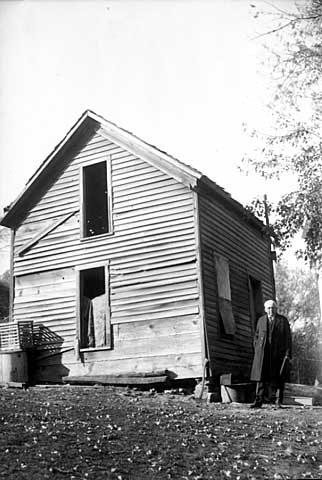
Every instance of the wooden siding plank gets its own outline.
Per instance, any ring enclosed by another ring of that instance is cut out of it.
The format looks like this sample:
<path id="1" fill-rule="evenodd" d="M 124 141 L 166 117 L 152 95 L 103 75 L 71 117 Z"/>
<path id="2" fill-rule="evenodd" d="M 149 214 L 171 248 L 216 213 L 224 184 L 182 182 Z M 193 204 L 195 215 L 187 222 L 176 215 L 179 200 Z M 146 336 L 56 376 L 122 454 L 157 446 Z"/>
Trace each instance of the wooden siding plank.
<path id="1" fill-rule="evenodd" d="M 30 311 L 34 310 L 35 312 L 40 311 L 44 309 L 50 311 L 56 309 L 74 308 L 75 304 L 75 300 L 73 296 L 65 297 L 61 296 L 57 298 L 57 296 L 53 298 L 48 295 L 47 298 L 44 298 L 41 300 L 36 297 L 28 297 L 23 301 L 19 302 L 15 301 L 15 309 L 17 312 L 22 311 Z"/>
<path id="2" fill-rule="evenodd" d="M 46 294 L 37 294 L 37 297 L 35 298 L 36 289 L 34 289 L 35 293 L 29 292 L 22 299 L 18 296 L 15 297 L 15 308 L 19 308 L 20 305 L 24 305 L 30 301 L 32 301 L 36 306 L 38 303 L 47 303 L 47 304 L 60 302 L 63 298 L 67 303 L 69 296 L 74 302 L 73 294 L 75 292 L 71 290 L 69 294 L 68 291 L 60 292 L 55 292 L 55 294 L 49 298 L 50 289 Z"/>
<path id="3" fill-rule="evenodd" d="M 58 295 L 62 293 L 71 294 L 74 292 L 74 280 L 64 280 L 64 290 L 57 290 L 54 285 L 54 283 L 50 284 L 39 285 L 35 284 L 25 285 L 21 286 L 17 285 L 15 298 L 18 302 L 21 297 L 35 296 L 38 295 L 40 299 L 42 296 L 47 297 L 48 293 L 52 295 Z M 16 276 L 16 281 L 19 280 L 19 276 Z"/>
<path id="4" fill-rule="evenodd" d="M 35 311 L 39 310 L 43 308 L 50 310 L 55 306 L 59 306 L 59 308 L 73 307 L 75 303 L 74 296 L 68 296 L 70 297 L 64 296 L 61 292 L 60 296 L 55 295 L 55 297 L 43 296 L 40 300 L 37 295 L 37 297 L 27 297 L 23 300 L 18 301 L 15 298 L 15 307 L 16 311 L 22 310 L 34 309 Z"/>
<path id="5" fill-rule="evenodd" d="M 127 279 L 147 278 L 153 276 L 157 276 L 158 279 L 163 278 L 167 278 L 160 275 L 171 276 L 173 273 L 177 276 L 190 274 L 191 270 L 195 271 L 195 262 L 188 260 L 184 260 L 169 268 L 163 267 L 162 272 L 158 269 L 154 270 L 150 268 L 148 272 L 147 269 L 139 269 L 136 271 L 129 270 L 127 271 L 123 268 L 116 266 L 111 267 L 111 273 L 114 274 L 114 278 L 118 279 L 117 275 L 120 275 L 120 279 L 124 278 L 124 274 L 127 274 Z"/>
<path id="6" fill-rule="evenodd" d="M 119 343 L 124 340 L 147 339 L 152 335 L 158 337 L 161 335 L 167 335 L 168 333 L 180 335 L 182 333 L 186 333 L 197 332 L 199 328 L 200 317 L 197 315 L 180 316 L 180 322 L 175 321 L 179 319 L 173 317 L 167 318 L 161 320 L 157 319 L 144 321 L 116 324 L 114 329 L 116 337 Z"/>
<path id="7" fill-rule="evenodd" d="M 153 307 L 157 309 L 170 308 L 174 307 L 179 309 L 181 305 L 185 306 L 191 303 L 195 304 L 194 300 L 198 298 L 198 292 L 194 292 L 187 293 L 184 295 L 173 295 L 174 298 L 169 297 L 163 298 L 157 298 L 157 299 L 148 297 L 145 301 L 141 299 L 141 302 L 130 303 L 126 302 L 122 302 L 116 305 L 114 301 L 112 304 L 112 311 L 115 315 L 115 317 L 122 312 L 130 315 L 133 309 L 135 314 L 141 313 L 143 311 L 151 311 L 149 307 Z"/>
<path id="8" fill-rule="evenodd" d="M 154 202 L 147 202 L 143 200 L 139 202 L 135 202 L 130 203 L 126 206 L 122 205 L 122 208 L 114 209 L 113 213 L 115 218 L 121 215 L 127 215 L 145 213 L 149 213 L 162 211 L 164 209 L 170 209 L 172 204 L 172 207 L 178 207 L 189 204 L 191 205 L 191 196 L 190 192 L 184 193 L 186 194 L 181 193 L 171 196 L 171 198 L 154 198 Z"/>
<path id="9" fill-rule="evenodd" d="M 111 268 L 112 277 L 116 284 L 121 284 L 125 280 L 130 285 L 131 282 L 137 282 L 143 280 L 149 280 L 153 278 L 155 280 L 170 279 L 173 277 L 184 277 L 196 274 L 196 268 L 195 261 L 183 260 L 177 264 L 171 266 L 167 268 L 166 266 L 162 267 L 162 270 L 158 269 L 139 269 L 135 270 L 131 269 L 128 270 L 117 266 Z"/>
<path id="10" fill-rule="evenodd" d="M 186 212 L 192 213 L 191 199 L 187 198 L 188 199 L 178 202 L 175 207 L 169 203 L 159 206 L 150 207 L 145 209 L 141 207 L 140 209 L 132 210 L 128 210 L 124 213 L 114 215 L 115 222 L 119 225 L 129 222 L 133 218 L 139 221 L 143 218 L 144 220 L 156 218 L 156 213 L 158 214 L 158 218 L 170 216 L 176 214 Z"/>
<path id="11" fill-rule="evenodd" d="M 79 209 L 78 200 L 79 202 L 79 194 L 75 190 L 74 198 L 70 197 L 68 205 L 62 199 L 53 197 L 50 202 L 44 203 L 40 203 L 37 208 L 38 209 L 31 210 L 25 221 L 27 223 L 44 220 L 43 215 L 48 214 L 48 209 L 50 209 L 50 214 L 51 218 L 56 215 L 58 217 L 62 210 L 66 210 L 66 212 Z M 138 202 L 143 203 L 149 200 L 150 195 L 148 194 L 152 192 L 154 201 L 158 201 L 160 199 L 165 198 L 169 199 L 169 192 L 174 190 L 179 192 L 175 185 L 168 186 L 160 192 L 159 186 L 157 189 L 150 190 L 151 186 L 147 185 L 144 191 L 140 191 L 136 194 L 132 193 L 130 197 L 131 199 L 129 203 L 129 195 L 125 194 L 125 201 L 122 205 L 119 200 L 120 207 L 124 207 L 137 204 Z M 116 201 L 117 193 L 114 192 L 114 205 Z"/>
<path id="12" fill-rule="evenodd" d="M 164 193 L 163 195 L 159 194 L 157 198 L 153 195 L 149 197 L 140 197 L 136 199 L 131 199 L 127 201 L 120 202 L 114 206 L 113 211 L 114 215 L 131 211 L 139 210 L 147 208 L 158 208 L 162 209 L 163 205 L 165 205 L 172 202 L 176 205 L 185 200 L 191 199 L 191 192 L 186 192 L 176 191 L 170 195 L 170 199 L 168 193 Z"/>
<path id="13" fill-rule="evenodd" d="M 122 170 L 118 170 L 112 169 L 113 173 L 113 185 L 123 184 L 119 182 L 131 183 L 139 177 L 140 179 L 145 178 L 150 178 L 145 176 L 146 175 L 151 173 L 155 173 L 157 171 L 155 168 L 148 165 L 144 162 L 142 162 L 141 165 L 137 165 L 134 167 L 128 167 Z"/>
<path id="14" fill-rule="evenodd" d="M 161 286 L 174 283 L 178 284 L 178 288 L 183 288 L 189 282 L 194 282 L 196 279 L 196 275 L 195 260 L 194 263 L 194 268 L 188 270 L 182 269 L 182 271 L 175 271 L 175 268 L 179 267 L 181 264 L 176 264 L 155 269 L 154 268 L 148 269 L 138 269 L 134 270 L 130 269 L 122 270 L 124 269 L 117 268 L 114 275 L 111 275 L 111 279 L 113 288 L 118 290 L 119 292 L 133 289 L 133 286 L 136 286 L 138 290 L 138 294 L 140 293 L 140 289 L 145 289 L 146 287 L 153 288 L 157 288 Z M 181 266 L 184 267 L 184 261 L 182 261 Z"/>
<path id="15" fill-rule="evenodd" d="M 161 255 L 166 256 L 170 256 L 176 253 L 187 252 L 191 252 L 193 245 L 193 240 L 190 239 L 185 241 L 162 243 L 163 244 L 158 243 L 151 246 L 144 245 L 138 246 L 140 248 L 133 248 L 132 251 L 127 248 L 120 249 L 115 252 L 109 251 L 108 254 L 110 259 L 116 259 L 122 256 L 121 263 L 130 256 L 132 261 L 139 259 L 147 259 L 153 257 L 157 257 Z M 45 249 L 42 253 L 38 249 L 25 255 L 24 258 L 16 257 L 16 261 L 24 261 L 27 265 L 34 257 L 38 260 L 45 258 L 50 259 L 53 254 L 56 258 L 58 254 L 62 255 L 67 252 L 72 252 L 71 246 L 53 250 L 49 249 Z M 106 248 L 103 244 L 100 248 L 93 248 L 96 254 L 102 250 L 106 254 Z M 74 252 L 77 257 L 79 254 L 77 250 Z"/>
<path id="16" fill-rule="evenodd" d="M 116 150 L 110 149 L 111 150 L 105 149 L 104 153 L 99 151 L 94 151 L 90 153 L 87 153 L 86 156 L 74 160 L 72 167 L 68 170 L 72 173 L 74 168 L 76 172 L 76 169 L 89 163 L 97 163 L 101 162 L 106 161 L 107 156 L 110 156 Z"/>
<path id="17" fill-rule="evenodd" d="M 16 283 L 17 287 L 14 305 L 14 319 L 32 320 L 42 324 L 54 338 L 56 334 L 65 337 L 75 323 L 75 273 L 73 269 L 61 269 L 48 272 L 38 273 L 16 277 Z"/>
<path id="18" fill-rule="evenodd" d="M 42 310 L 37 312 L 33 311 L 30 312 L 26 310 L 23 312 L 15 312 L 15 318 L 17 319 L 20 315 L 22 319 L 28 320 L 32 320 L 40 318 L 42 322 L 47 323 L 49 318 L 53 318 L 56 320 L 58 319 L 75 318 L 75 307 L 67 309 L 66 307 L 61 307 L 61 309 L 51 310 L 45 308 Z"/>
<path id="19" fill-rule="evenodd" d="M 70 218 L 76 212 L 72 212 L 60 217 L 47 227 L 47 226 L 43 229 L 35 236 L 30 240 L 23 245 L 16 253 L 20 256 L 22 255 L 29 249 L 47 235 L 59 226 Z"/>
<path id="20" fill-rule="evenodd" d="M 167 333 L 165 336 L 150 337 L 148 343 L 145 338 L 141 339 L 136 339 L 136 341 L 122 339 L 122 342 L 118 343 L 116 339 L 115 350 L 118 346 L 118 355 L 121 359 L 125 354 L 127 357 L 137 355 L 146 357 L 150 355 L 156 355 L 159 351 L 164 355 L 174 354 L 172 352 L 177 352 L 179 354 L 191 353 L 195 352 L 197 346 L 200 348 L 200 332 L 193 332 L 181 333 L 180 335 Z"/>
<path id="21" fill-rule="evenodd" d="M 119 147 L 112 143 L 107 142 L 103 142 L 101 143 L 97 143 L 89 145 L 84 149 L 77 154 L 74 158 L 73 165 L 80 163 L 79 161 L 80 161 L 84 162 L 84 158 L 86 162 L 86 160 L 94 155 L 109 155 L 115 150 L 119 151 Z"/>
<path id="22" fill-rule="evenodd" d="M 78 184 L 67 182 L 59 187 L 61 188 L 52 189 L 46 193 L 46 195 L 39 201 L 37 205 L 37 209 L 44 205 L 50 205 L 54 199 L 62 201 L 66 200 L 70 200 L 71 197 L 75 197 L 79 192 L 79 188 Z"/>
<path id="23" fill-rule="evenodd" d="M 205 221 L 204 228 L 211 228 L 209 220 L 217 222 L 220 224 L 225 226 L 228 232 L 232 235 L 232 239 L 237 237 L 236 232 L 238 229 L 239 235 L 242 233 L 248 238 L 260 239 L 262 242 L 264 237 L 260 230 L 256 228 L 251 226 L 242 219 L 238 218 L 231 214 L 231 212 L 218 205 L 214 204 L 212 207 L 207 205 L 203 210 L 202 215 Z"/>
<path id="24" fill-rule="evenodd" d="M 179 220 L 176 215 L 175 218 L 169 218 L 168 222 L 164 221 L 158 225 L 157 220 L 150 224 L 145 222 L 142 226 L 142 230 L 139 225 L 131 228 L 129 224 L 125 224 L 118 234 L 113 236 L 103 237 L 99 239 L 92 238 L 81 242 L 79 240 L 79 231 L 76 225 L 78 236 L 78 240 L 70 233 L 70 241 L 67 243 L 65 238 L 69 236 L 67 231 L 62 230 L 62 239 L 58 242 L 54 241 L 51 249 L 49 237 L 41 242 L 31 251 L 26 254 L 25 259 L 15 258 L 18 262 L 28 259 L 36 251 L 40 253 L 45 250 L 49 252 L 58 248 L 65 248 L 62 243 L 67 244 L 66 247 L 72 251 L 76 249 L 82 253 L 86 250 L 91 250 L 97 245 L 98 250 L 106 245 L 111 249 L 116 249 L 119 251 L 127 250 L 132 241 L 136 248 L 140 245 L 150 246 L 167 243 L 168 244 L 177 245 L 182 241 L 189 241 L 189 234 L 185 232 L 193 230 L 193 225 L 189 217 L 185 217 Z M 53 236 L 60 234 L 58 229 Z M 54 237 L 53 241 L 59 238 Z M 171 236 L 173 233 L 173 239 Z"/>
<path id="25" fill-rule="evenodd" d="M 139 262 L 138 264 L 132 263 L 123 264 L 123 268 L 129 271 L 148 270 L 165 267 L 178 265 L 179 263 L 192 262 L 196 260 L 195 254 L 193 255 L 182 254 L 167 260 L 162 259 L 154 260 Z M 71 259 L 66 260 L 66 257 L 61 258 L 57 258 L 54 263 L 33 263 L 28 266 L 23 265 L 19 270 L 16 265 L 16 275 L 24 275 L 39 272 L 41 273 L 49 269 L 74 267 L 76 259 L 71 260 Z M 93 255 L 80 259 L 77 256 L 77 264 L 79 267 L 86 265 L 90 262 L 100 263 L 107 257 L 102 258 L 102 256 L 93 254 Z"/>
<path id="26" fill-rule="evenodd" d="M 139 168 L 144 165 L 149 165 L 145 161 L 130 153 L 125 151 L 123 151 L 118 153 L 114 153 L 112 157 L 112 172 L 117 175 L 120 172 L 127 171 L 131 171 Z"/>
<path id="27" fill-rule="evenodd" d="M 56 216 L 58 217 L 61 216 L 58 211 L 65 209 L 69 212 L 75 211 L 79 211 L 79 206 L 77 203 L 72 209 L 70 205 L 78 201 L 78 195 L 75 193 L 74 197 L 68 196 L 65 199 L 60 196 L 50 198 L 47 202 L 47 198 L 42 201 L 38 203 L 37 208 L 32 209 L 29 214 L 28 219 L 32 218 L 36 218 L 40 215 L 50 210 L 50 213 L 57 212 Z M 68 205 L 64 204 L 68 198 Z"/>
<path id="28" fill-rule="evenodd" d="M 180 230 L 169 232 L 159 233 L 157 241 L 155 235 L 144 236 L 144 237 L 136 235 L 124 235 L 111 238 L 111 240 L 106 248 L 106 253 L 108 253 L 110 249 L 115 248 L 119 252 L 128 251 L 130 245 L 137 247 L 138 246 L 145 248 L 151 247 L 174 246 L 180 243 L 182 245 L 191 239 L 191 228 L 189 229 Z M 71 235 L 67 235 L 65 231 L 60 232 L 56 232 L 49 237 L 51 238 L 43 239 L 41 243 L 35 247 L 33 252 L 30 252 L 30 255 L 35 255 L 38 257 L 42 252 L 49 253 L 50 251 L 59 249 L 60 252 L 71 251 L 74 247 L 81 248 L 78 241 L 74 239 Z M 97 243 L 97 246 L 101 246 L 105 245 L 103 241 Z M 85 248 L 91 248 L 89 245 Z"/>
<path id="29" fill-rule="evenodd" d="M 76 324 L 75 319 L 75 315 L 66 316 L 63 323 L 60 319 L 54 318 L 47 320 L 46 325 L 45 325 L 41 318 L 34 321 L 34 325 L 36 329 L 39 327 L 43 327 L 51 329 L 55 329 L 55 333 L 63 334 L 65 338 L 75 335 L 75 328 Z"/>
<path id="30" fill-rule="evenodd" d="M 174 317 L 172 318 L 188 315 L 194 315 L 199 314 L 199 308 L 196 306 L 191 306 L 187 307 L 183 307 L 179 310 L 160 310 L 156 312 L 134 315 L 136 316 L 115 316 L 112 312 L 111 321 L 112 324 L 117 323 L 125 323 L 133 321 L 138 321 L 151 319 L 151 320 L 156 318 L 161 319 L 170 317 Z"/>
<path id="31" fill-rule="evenodd" d="M 130 188 L 142 186 L 160 181 L 164 181 L 165 179 L 163 173 L 157 170 L 151 171 L 145 174 L 140 173 L 140 176 L 132 177 L 127 177 L 123 179 L 113 179 L 113 190 L 116 192 L 120 192 L 126 190 Z"/>
<path id="32" fill-rule="evenodd" d="M 191 213 L 188 209 L 183 212 L 175 213 L 168 214 L 156 216 L 146 219 L 147 220 L 142 219 L 138 219 L 135 221 L 129 222 L 125 222 L 128 229 L 142 228 L 141 227 L 154 225 L 159 223 L 162 224 L 161 222 L 165 222 L 165 219 L 169 218 L 169 221 L 178 221 L 182 223 L 186 219 L 191 219 Z M 115 229 L 121 229 L 124 222 L 120 221 L 120 219 L 116 219 L 114 223 L 115 225 Z"/>
<path id="33" fill-rule="evenodd" d="M 128 194 L 122 190 L 119 194 L 114 194 L 116 204 L 122 206 L 126 205 L 129 201 L 133 203 L 138 203 L 141 201 L 147 201 L 158 200 L 165 197 L 169 198 L 169 195 L 175 192 L 187 192 L 187 189 L 182 186 L 182 188 L 173 182 L 169 181 L 163 185 L 151 184 L 147 184 L 145 189 L 141 189 L 141 190 L 137 192 L 133 191 Z"/>
<path id="34" fill-rule="evenodd" d="M 124 196 L 128 197 L 137 194 L 141 194 L 142 192 L 146 192 L 148 188 L 162 189 L 164 187 L 175 185 L 175 181 L 170 178 L 166 178 L 160 174 L 152 178 L 147 181 L 146 180 L 142 182 L 139 181 L 133 182 L 132 188 L 128 185 L 124 186 L 113 186 L 113 195 L 115 199 Z"/>
<path id="35" fill-rule="evenodd" d="M 34 222 L 30 224 L 25 224 L 16 230 L 15 249 L 16 250 L 25 242 L 30 239 L 35 235 L 35 233 L 41 229 L 43 229 L 50 225 L 53 221 L 45 219 L 39 222 Z"/>
<path id="36" fill-rule="evenodd" d="M 77 201 L 76 200 L 69 203 L 70 204 L 62 205 L 57 204 L 56 203 L 55 208 L 45 209 L 39 212 L 31 212 L 27 219 L 25 220 L 25 224 L 33 222 L 42 220 L 46 218 L 49 219 L 54 219 L 54 218 L 59 216 L 60 215 L 66 214 L 73 211 L 78 209 L 79 205 Z"/>
<path id="37" fill-rule="evenodd" d="M 59 183 L 55 184 L 51 187 L 49 191 L 52 191 L 52 188 L 56 188 L 68 182 L 68 183 L 73 182 L 77 185 L 78 185 L 78 180 L 79 168 L 73 168 L 68 167 L 61 175 L 59 179 Z"/>
<path id="38" fill-rule="evenodd" d="M 36 286 L 45 285 L 49 285 L 50 283 L 54 283 L 61 280 L 61 279 L 65 280 L 72 279 L 74 274 L 73 270 L 69 269 L 60 269 L 58 270 L 54 270 L 48 273 L 48 275 L 46 276 L 36 273 L 32 275 L 16 277 L 15 282 L 18 287 L 28 287 L 31 285 L 38 285 Z"/>
<path id="39" fill-rule="evenodd" d="M 86 365 L 90 365 L 90 371 L 91 375 L 109 373 L 114 375 L 152 371 L 157 371 L 166 369 L 170 370 L 179 378 L 192 378 L 201 377 L 203 368 L 200 362 L 200 352 L 189 352 L 188 354 L 174 355 L 165 355 L 159 354 L 146 357 L 139 355 L 120 359 L 111 357 L 110 352 L 106 358 L 106 352 L 102 352 L 95 352 L 96 356 L 89 353 L 85 355 L 85 359 Z M 37 364 L 42 368 L 39 371 L 40 378 L 44 381 L 54 378 L 55 372 L 57 377 L 66 375 L 65 370 L 60 368 L 63 363 L 70 371 L 70 375 L 84 374 L 78 364 L 75 360 L 72 352 L 65 352 L 59 360 L 54 357 L 45 358 L 44 360 L 39 360 Z"/>
<path id="40" fill-rule="evenodd" d="M 130 307 L 136 307 L 136 305 L 146 302 L 147 297 L 151 303 L 151 301 L 155 302 L 166 301 L 163 299 L 168 299 L 174 297 L 178 299 L 182 299 L 188 296 L 191 298 L 196 298 L 198 291 L 195 284 L 191 289 L 185 287 L 178 289 L 175 283 L 175 287 L 172 291 L 168 288 L 162 292 L 159 292 L 157 288 L 155 294 L 146 291 L 147 289 L 142 290 L 142 296 L 139 296 L 136 289 L 131 291 L 129 295 L 123 294 L 123 296 L 118 295 L 118 301 L 115 297 L 113 300 L 114 309 L 115 311 L 117 306 L 122 306 L 126 304 Z M 178 296 L 179 292 L 182 292 L 181 295 Z"/>

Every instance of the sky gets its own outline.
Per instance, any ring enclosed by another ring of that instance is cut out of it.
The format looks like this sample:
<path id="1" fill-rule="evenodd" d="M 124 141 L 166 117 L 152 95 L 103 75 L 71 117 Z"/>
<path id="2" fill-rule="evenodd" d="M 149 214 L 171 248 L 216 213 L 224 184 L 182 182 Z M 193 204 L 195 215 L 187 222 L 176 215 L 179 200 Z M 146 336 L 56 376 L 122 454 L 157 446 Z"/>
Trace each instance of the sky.
<path id="1" fill-rule="evenodd" d="M 268 182 L 252 174 L 245 176 L 239 171 L 238 166 L 249 145 L 249 139 L 242 128 L 245 123 L 251 127 L 265 124 L 267 114 L 265 108 L 267 79 L 263 78 L 261 68 L 264 52 L 260 41 L 253 38 L 267 29 L 254 14 L 254 5 L 268 4 L 262 1 L 230 0 L 45 0 L 0 0 L 0 211 L 17 197 L 30 177 L 86 109 L 90 109 L 182 161 L 196 168 L 223 187 L 236 199 L 244 204 L 266 193 L 269 199 L 276 200 L 280 192 L 275 183 Z M 287 0 L 278 0 L 286 7 L 291 3 Z"/>

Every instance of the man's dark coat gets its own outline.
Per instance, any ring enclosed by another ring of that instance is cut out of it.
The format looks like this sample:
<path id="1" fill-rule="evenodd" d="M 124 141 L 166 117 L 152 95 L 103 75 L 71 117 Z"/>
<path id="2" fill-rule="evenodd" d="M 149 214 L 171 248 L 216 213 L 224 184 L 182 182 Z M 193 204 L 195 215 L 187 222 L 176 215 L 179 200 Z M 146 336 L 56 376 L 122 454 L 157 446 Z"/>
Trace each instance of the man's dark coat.
<path id="1" fill-rule="evenodd" d="M 291 358 L 292 341 L 289 323 L 286 317 L 276 314 L 272 328 L 272 338 L 270 347 L 270 359 L 265 358 L 265 363 L 266 367 L 269 359 L 270 371 L 269 379 L 265 378 L 265 380 L 276 381 L 280 380 L 280 370 L 286 354 Z M 254 356 L 251 374 L 251 381 L 259 381 L 263 380 L 263 369 L 264 355 L 267 351 L 266 345 L 269 340 L 268 337 L 268 320 L 267 313 L 258 319 L 254 340 Z M 287 368 L 282 376 L 284 377 Z"/>

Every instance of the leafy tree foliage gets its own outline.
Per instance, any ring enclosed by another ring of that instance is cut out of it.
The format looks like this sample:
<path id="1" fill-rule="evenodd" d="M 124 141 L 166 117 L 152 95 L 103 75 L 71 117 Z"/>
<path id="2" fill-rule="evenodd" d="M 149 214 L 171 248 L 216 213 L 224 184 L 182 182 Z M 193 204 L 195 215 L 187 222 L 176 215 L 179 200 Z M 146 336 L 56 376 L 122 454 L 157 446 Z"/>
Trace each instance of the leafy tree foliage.
<path id="1" fill-rule="evenodd" d="M 292 334 L 293 349 L 294 353 L 293 354 L 291 378 L 292 382 L 296 383 L 312 385 L 317 381 L 321 384 L 322 382 L 321 353 L 321 343 L 319 339 L 320 335 L 320 331 L 315 324 L 308 324 L 305 328 L 297 330 Z"/>
<path id="2" fill-rule="evenodd" d="M 4 321 L 8 320 L 9 312 L 9 284 L 7 280 L 5 279 L 0 278 L 0 321 Z"/>
<path id="3" fill-rule="evenodd" d="M 321 382 L 321 362 L 322 354 L 319 297 L 316 274 L 311 270 L 307 268 L 293 267 L 288 266 L 286 262 L 278 262 L 276 270 L 276 287 L 279 312 L 283 314 L 289 319 L 293 333 L 293 357 L 292 380 L 296 383 L 313 384 L 317 377 Z"/>
<path id="4" fill-rule="evenodd" d="M 289 266 L 286 261 L 279 261 L 276 266 L 276 285 L 277 299 L 279 307 L 279 311 L 289 319 L 292 329 L 295 330 L 309 324 L 319 326 L 320 322 L 319 291 L 318 291 L 317 278 L 315 272 L 305 267 L 294 266 L 294 267 Z"/>
<path id="5" fill-rule="evenodd" d="M 261 36 L 272 49 L 268 68 L 270 72 L 271 85 L 274 85 L 269 105 L 273 120 L 274 132 L 268 135 L 264 135 L 254 130 L 252 133 L 258 146 L 251 155 L 244 159 L 246 168 L 255 170 L 266 178 L 279 178 L 283 175 L 294 175 L 297 180 L 297 188 L 282 197 L 273 210 L 275 218 L 274 228 L 279 247 L 285 250 L 294 235 L 304 227 L 305 233 L 305 248 L 298 254 L 313 264 L 322 263 L 322 119 L 322 0 L 311 0 L 299 5 L 296 11 L 290 12 L 272 6 L 274 17 L 270 31 Z"/>

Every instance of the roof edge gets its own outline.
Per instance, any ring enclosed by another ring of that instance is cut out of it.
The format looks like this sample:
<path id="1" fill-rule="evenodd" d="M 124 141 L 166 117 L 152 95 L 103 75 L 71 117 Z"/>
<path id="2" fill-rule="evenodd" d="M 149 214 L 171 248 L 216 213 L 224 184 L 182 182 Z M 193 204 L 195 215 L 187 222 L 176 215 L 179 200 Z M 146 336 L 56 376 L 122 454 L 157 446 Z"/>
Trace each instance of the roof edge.
<path id="1" fill-rule="evenodd" d="M 11 228 L 15 223 L 14 218 L 22 201 L 31 194 L 31 188 L 41 177 L 43 173 L 71 139 L 90 119 L 97 128 L 102 127 L 114 137 L 118 138 L 126 144 L 136 144 L 143 150 L 142 154 L 146 152 L 157 156 L 174 168 L 179 170 L 189 177 L 193 178 L 195 182 L 202 176 L 201 172 L 183 163 L 165 152 L 160 150 L 156 147 L 146 142 L 135 135 L 112 122 L 95 113 L 95 112 L 87 108 L 63 138 L 46 158 L 29 179 L 21 192 L 9 206 L 0 220 L 0 225 Z"/>
<path id="2" fill-rule="evenodd" d="M 2 225 L 11 228 L 13 223 L 10 221 L 14 216 L 17 209 L 20 203 L 26 196 L 29 192 L 31 187 L 35 182 L 40 177 L 56 155 L 65 147 L 68 142 L 79 130 L 89 116 L 90 110 L 86 110 L 79 118 L 63 138 L 54 148 L 52 151 L 45 159 L 28 180 L 23 189 L 13 202 L 5 209 L 5 213 L 0 220 L 0 225 Z"/>
<path id="3" fill-rule="evenodd" d="M 250 211 L 245 208 L 241 203 L 236 200 L 227 192 L 221 187 L 213 181 L 206 176 L 202 176 L 198 183 L 207 193 L 207 190 L 216 195 L 228 204 L 232 209 L 241 214 L 244 219 L 252 224 L 263 233 L 267 233 L 269 235 L 266 231 L 266 225 L 257 217 Z"/>
<path id="4" fill-rule="evenodd" d="M 134 139 L 136 143 L 145 150 L 157 155 L 164 160 L 168 162 L 173 166 L 180 169 L 185 173 L 197 179 L 202 178 L 202 173 L 196 169 L 192 167 L 172 156 L 166 152 L 151 144 L 150 144 L 131 132 L 125 129 L 120 127 L 116 124 L 110 121 L 90 110 L 88 110 L 88 115 L 94 120 L 98 123 L 104 128 L 109 127 L 109 132 L 111 135 L 115 134 L 120 137 L 120 141 L 126 142 L 130 142 Z"/>

